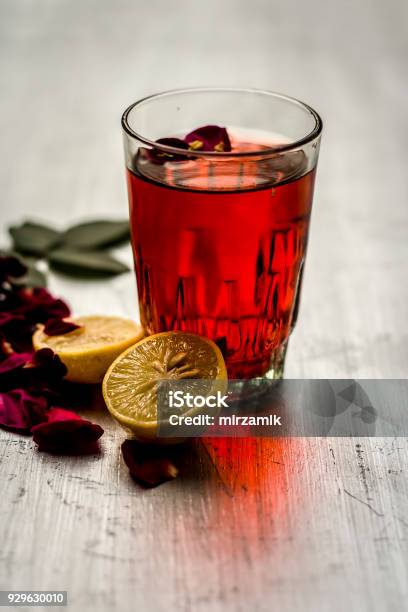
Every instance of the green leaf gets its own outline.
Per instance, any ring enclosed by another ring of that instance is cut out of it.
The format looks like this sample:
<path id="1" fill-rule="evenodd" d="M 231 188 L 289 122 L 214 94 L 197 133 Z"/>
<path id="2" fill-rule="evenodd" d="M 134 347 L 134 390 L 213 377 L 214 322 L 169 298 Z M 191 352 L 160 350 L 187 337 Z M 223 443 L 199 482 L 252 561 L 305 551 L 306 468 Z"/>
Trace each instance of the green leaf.
<path id="1" fill-rule="evenodd" d="M 80 251 L 82 250 L 66 247 L 62 247 L 51 252 L 48 258 L 50 265 L 55 269 L 70 275 L 78 277 L 103 277 L 116 275 L 129 271 L 128 267 L 108 254 L 100 251 Z"/>
<path id="2" fill-rule="evenodd" d="M 13 240 L 15 250 L 22 253 L 26 253 L 38 256 L 43 256 L 51 249 L 57 245 L 61 240 L 61 233 L 47 226 L 28 221 L 19 226 L 13 226 L 9 228 L 9 232 Z"/>
<path id="3" fill-rule="evenodd" d="M 128 240 L 130 236 L 129 221 L 113 221 L 101 220 L 99 221 L 91 221 L 79 224 L 71 227 L 64 233 L 63 238 L 64 243 L 70 247 L 77 247 L 86 250 L 93 250 L 115 245 Z"/>

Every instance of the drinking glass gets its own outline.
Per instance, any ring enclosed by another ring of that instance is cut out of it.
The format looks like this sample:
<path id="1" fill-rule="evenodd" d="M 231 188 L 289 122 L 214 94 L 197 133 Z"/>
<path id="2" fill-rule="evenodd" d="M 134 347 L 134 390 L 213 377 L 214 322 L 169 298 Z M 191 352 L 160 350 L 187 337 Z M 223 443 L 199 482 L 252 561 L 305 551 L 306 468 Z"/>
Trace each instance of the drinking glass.
<path id="1" fill-rule="evenodd" d="M 315 176 L 322 126 L 321 118 L 311 107 L 293 98 L 272 92 L 243 89 L 200 88 L 171 91 L 147 97 L 131 105 L 122 116 L 126 161 L 132 243 L 137 281 L 141 322 L 149 334 L 172 330 L 189 331 L 212 339 L 222 350 L 230 378 L 282 377 L 288 339 L 296 321 L 307 242 Z M 221 144 L 214 150 L 200 150 L 200 142 L 188 150 L 182 140 L 190 132 L 207 125 L 226 127 L 231 144 L 231 151 Z"/>

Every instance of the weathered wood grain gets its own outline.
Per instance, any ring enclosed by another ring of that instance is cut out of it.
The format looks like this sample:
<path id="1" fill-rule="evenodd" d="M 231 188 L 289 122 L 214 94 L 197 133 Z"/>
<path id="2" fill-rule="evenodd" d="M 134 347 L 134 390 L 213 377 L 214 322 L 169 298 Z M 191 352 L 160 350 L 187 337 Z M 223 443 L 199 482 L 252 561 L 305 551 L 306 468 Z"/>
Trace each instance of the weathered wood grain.
<path id="1" fill-rule="evenodd" d="M 407 131 L 407 3 L 401 1 L 322 2 L 209 0 L 205 3 L 120 0 L 49 1 L 3 0 L 0 7 L 0 172 L 2 228 L 26 215 L 61 225 L 92 215 L 120 217 L 127 213 L 119 120 L 121 110 L 135 98 L 155 91 L 179 86 L 207 84 L 252 86 L 287 92 L 311 103 L 321 112 L 325 123 L 301 313 L 289 351 L 287 374 L 293 377 L 406 377 L 408 370 L 407 284 L 408 228 Z M 123 433 L 101 410 L 94 416 L 105 426 L 101 455 L 84 458 L 55 457 L 35 452 L 29 439 L 0 432 L 0 587 L 6 589 L 68 589 L 71 610 L 193 610 L 366 611 L 402 610 L 408 599 L 407 439 L 320 439 L 209 441 L 187 447 L 185 467 L 180 479 L 148 492 L 132 483 L 118 453 Z M 108 283 L 74 283 L 53 275 L 50 289 L 69 298 L 75 311 L 136 315 L 136 291 L 130 274 Z M 126 248 L 120 255 L 131 260 Z"/>

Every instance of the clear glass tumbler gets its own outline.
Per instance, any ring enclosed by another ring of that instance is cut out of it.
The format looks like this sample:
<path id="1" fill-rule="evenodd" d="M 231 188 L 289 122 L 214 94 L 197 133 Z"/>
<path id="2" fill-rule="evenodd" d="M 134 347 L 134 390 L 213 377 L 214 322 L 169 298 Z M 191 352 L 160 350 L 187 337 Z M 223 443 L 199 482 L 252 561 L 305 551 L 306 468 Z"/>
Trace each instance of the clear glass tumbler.
<path id="1" fill-rule="evenodd" d="M 246 89 L 201 88 L 171 91 L 145 98 L 131 105 L 122 117 L 125 147 L 132 241 L 138 289 L 141 320 L 148 333 L 182 329 L 208 337 L 216 342 L 224 354 L 230 378 L 282 377 L 287 343 L 297 315 L 300 285 L 305 258 L 316 168 L 322 125 L 319 115 L 309 106 L 295 99 L 271 92 Z"/>

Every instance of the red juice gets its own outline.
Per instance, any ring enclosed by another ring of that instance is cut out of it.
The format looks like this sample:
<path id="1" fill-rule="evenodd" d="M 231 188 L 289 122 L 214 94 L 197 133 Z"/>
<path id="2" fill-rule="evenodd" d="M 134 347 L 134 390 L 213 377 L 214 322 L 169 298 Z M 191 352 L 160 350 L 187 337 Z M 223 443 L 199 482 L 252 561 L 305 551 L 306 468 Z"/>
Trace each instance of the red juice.
<path id="1" fill-rule="evenodd" d="M 291 331 L 306 248 L 315 172 L 307 169 L 303 152 L 296 151 L 269 159 L 216 162 L 200 159 L 157 165 L 135 158 L 132 168 L 127 170 L 132 241 L 138 288 L 141 319 L 149 334 L 170 330 L 185 330 L 208 337 L 216 342 L 224 354 L 230 378 L 250 378 L 264 375 L 278 359 Z M 234 150 L 251 150 L 251 145 L 234 141 Z M 259 150 L 259 143 L 252 146 Z"/>

